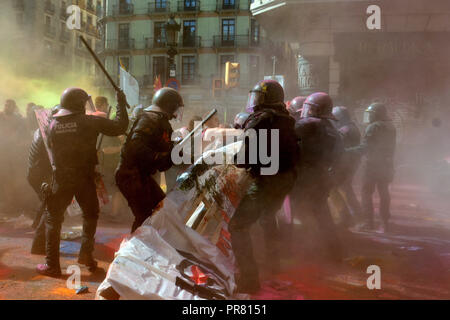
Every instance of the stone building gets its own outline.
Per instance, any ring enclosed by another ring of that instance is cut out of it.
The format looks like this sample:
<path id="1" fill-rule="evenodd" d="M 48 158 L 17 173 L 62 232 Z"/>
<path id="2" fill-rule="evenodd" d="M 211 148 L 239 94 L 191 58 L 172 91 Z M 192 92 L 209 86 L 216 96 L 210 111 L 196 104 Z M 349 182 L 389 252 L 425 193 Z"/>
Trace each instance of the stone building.
<path id="1" fill-rule="evenodd" d="M 399 131 L 399 141 L 407 142 L 404 138 L 420 140 L 418 125 L 434 131 L 429 120 L 438 119 L 449 121 L 450 85 L 450 0 L 382 0 L 374 1 L 352 0 L 253 0 L 251 6 L 252 13 L 270 37 L 283 39 L 289 42 L 297 56 L 298 85 L 297 94 L 305 95 L 317 90 L 330 92 L 337 104 L 343 104 L 353 108 L 360 121 L 362 111 L 371 101 L 382 101 L 387 103 Z"/>
<path id="2" fill-rule="evenodd" d="M 13 40 L 8 46 L 10 51 L 18 50 L 21 54 L 30 53 L 29 61 L 35 61 L 38 56 L 40 63 L 40 68 L 44 69 L 61 67 L 62 70 L 74 70 L 88 74 L 94 77 L 95 69 L 92 58 L 86 54 L 86 49 L 79 44 L 78 36 L 83 35 L 94 48 L 100 49 L 101 41 L 101 35 L 97 27 L 97 21 L 102 11 L 102 1 L 98 0 L 3 0 L 0 4 L 0 16 L 9 23 L 14 19 L 16 23 L 2 32 L 8 31 L 8 38 Z M 81 29 L 71 30 L 67 28 L 66 22 L 69 17 L 66 8 L 72 5 L 78 5 L 80 9 Z"/>
<path id="3" fill-rule="evenodd" d="M 219 116 L 224 120 L 231 121 L 234 114 L 241 111 L 245 106 L 249 89 L 265 75 L 272 75 L 272 61 L 270 57 L 274 55 L 281 55 L 282 47 L 269 41 L 256 20 L 251 17 L 249 0 L 106 0 L 106 16 L 101 20 L 106 29 L 105 49 L 101 53 L 108 71 L 118 80 L 119 58 L 127 69 L 139 81 L 142 104 L 150 104 L 155 78 L 160 76 L 163 87 L 169 79 L 175 78 L 179 85 L 179 89 L 186 102 L 186 119 L 192 114 L 202 115 L 214 106 L 219 109 Z M 240 87 L 226 91 L 217 91 L 213 94 L 213 81 L 223 79 L 225 62 L 240 62 Z M 180 26 L 175 57 L 175 74 L 171 76 L 169 70 L 168 44 L 165 34 L 165 25 L 172 15 Z"/>

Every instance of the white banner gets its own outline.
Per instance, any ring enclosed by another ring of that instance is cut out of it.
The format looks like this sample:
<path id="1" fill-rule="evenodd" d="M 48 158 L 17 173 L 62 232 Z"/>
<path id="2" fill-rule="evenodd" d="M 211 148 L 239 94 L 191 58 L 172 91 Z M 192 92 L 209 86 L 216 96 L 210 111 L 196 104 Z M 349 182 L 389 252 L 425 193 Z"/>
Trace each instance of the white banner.
<path id="1" fill-rule="evenodd" d="M 131 74 L 127 72 L 124 68 L 120 67 L 120 87 L 124 92 L 127 98 L 127 102 L 131 107 L 135 106 L 139 104 L 139 85 L 137 81 Z"/>

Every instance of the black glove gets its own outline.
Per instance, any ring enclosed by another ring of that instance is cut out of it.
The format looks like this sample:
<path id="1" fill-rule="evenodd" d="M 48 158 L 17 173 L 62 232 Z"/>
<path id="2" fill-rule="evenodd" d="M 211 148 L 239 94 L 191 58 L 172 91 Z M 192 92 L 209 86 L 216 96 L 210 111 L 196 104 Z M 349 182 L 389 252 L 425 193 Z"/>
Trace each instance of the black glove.
<path id="1" fill-rule="evenodd" d="M 118 90 L 117 92 L 116 90 L 116 99 L 118 103 L 119 106 L 126 106 L 127 104 L 126 96 L 122 90 Z"/>

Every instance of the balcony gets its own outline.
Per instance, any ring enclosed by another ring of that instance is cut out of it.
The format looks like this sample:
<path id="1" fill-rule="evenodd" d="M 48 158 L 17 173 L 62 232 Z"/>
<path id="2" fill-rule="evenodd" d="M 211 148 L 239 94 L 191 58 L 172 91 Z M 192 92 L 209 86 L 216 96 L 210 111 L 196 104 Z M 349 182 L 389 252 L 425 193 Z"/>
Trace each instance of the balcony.
<path id="1" fill-rule="evenodd" d="M 24 0 L 12 0 L 13 4 L 13 8 L 19 10 L 24 11 L 25 9 L 25 7 Z"/>
<path id="2" fill-rule="evenodd" d="M 56 12 L 55 6 L 51 1 L 47 0 L 45 3 L 44 7 L 44 11 L 49 14 L 52 15 Z"/>
<path id="3" fill-rule="evenodd" d="M 199 12 L 200 10 L 200 1 L 198 0 L 179 0 L 178 2 L 177 11 L 180 12 Z"/>
<path id="4" fill-rule="evenodd" d="M 213 43 L 213 48 L 256 48 L 265 46 L 266 42 L 264 38 L 245 35 L 222 35 L 220 36 L 214 36 Z"/>
<path id="5" fill-rule="evenodd" d="M 131 16 L 135 14 L 134 5 L 132 4 L 123 4 L 121 5 L 115 5 L 113 6 L 112 15 L 115 16 Z"/>
<path id="6" fill-rule="evenodd" d="M 148 14 L 151 15 L 158 14 L 162 14 L 169 13 L 170 11 L 170 4 L 169 0 L 165 1 L 160 1 L 162 0 L 158 1 L 153 1 L 148 3 Z"/>
<path id="7" fill-rule="evenodd" d="M 181 48 L 200 48 L 201 46 L 201 37 L 197 36 L 181 36 L 178 43 L 178 47 Z"/>
<path id="8" fill-rule="evenodd" d="M 107 40 L 106 42 L 106 46 L 105 50 L 109 51 L 114 50 L 112 51 L 130 50 L 134 50 L 135 48 L 135 40 L 130 38 L 122 38 L 124 39 Z"/>
<path id="9" fill-rule="evenodd" d="M 64 30 L 62 30 L 60 34 L 60 41 L 65 42 L 69 42 L 70 40 L 70 33 Z"/>
<path id="10" fill-rule="evenodd" d="M 240 1 L 238 0 L 233 0 L 235 1 L 229 0 L 218 0 L 217 3 L 216 12 L 220 13 L 225 12 L 232 12 L 239 11 L 239 5 Z"/>
<path id="11" fill-rule="evenodd" d="M 56 30 L 54 26 L 46 25 L 45 24 L 44 32 L 45 36 L 53 38 L 56 36 Z"/>

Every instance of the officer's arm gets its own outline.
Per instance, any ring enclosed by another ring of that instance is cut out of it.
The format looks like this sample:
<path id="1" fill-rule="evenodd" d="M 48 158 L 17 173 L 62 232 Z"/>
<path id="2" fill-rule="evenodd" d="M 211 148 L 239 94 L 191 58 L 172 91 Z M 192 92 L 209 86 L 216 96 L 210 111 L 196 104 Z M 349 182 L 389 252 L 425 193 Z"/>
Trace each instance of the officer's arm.
<path id="1" fill-rule="evenodd" d="M 348 148 L 344 151 L 354 154 L 363 155 L 367 153 L 369 149 L 369 148 L 373 143 L 377 133 L 378 127 L 374 124 L 370 124 L 366 129 L 365 133 L 359 146 Z"/>
<path id="2" fill-rule="evenodd" d="M 125 133 L 128 127 L 129 121 L 128 115 L 126 111 L 126 100 L 121 90 L 118 94 L 118 103 L 116 115 L 116 118 L 112 120 L 100 117 L 94 116 L 89 116 L 89 118 L 92 123 L 93 128 L 98 131 L 98 132 L 108 136 L 116 136 L 121 135 Z"/>

